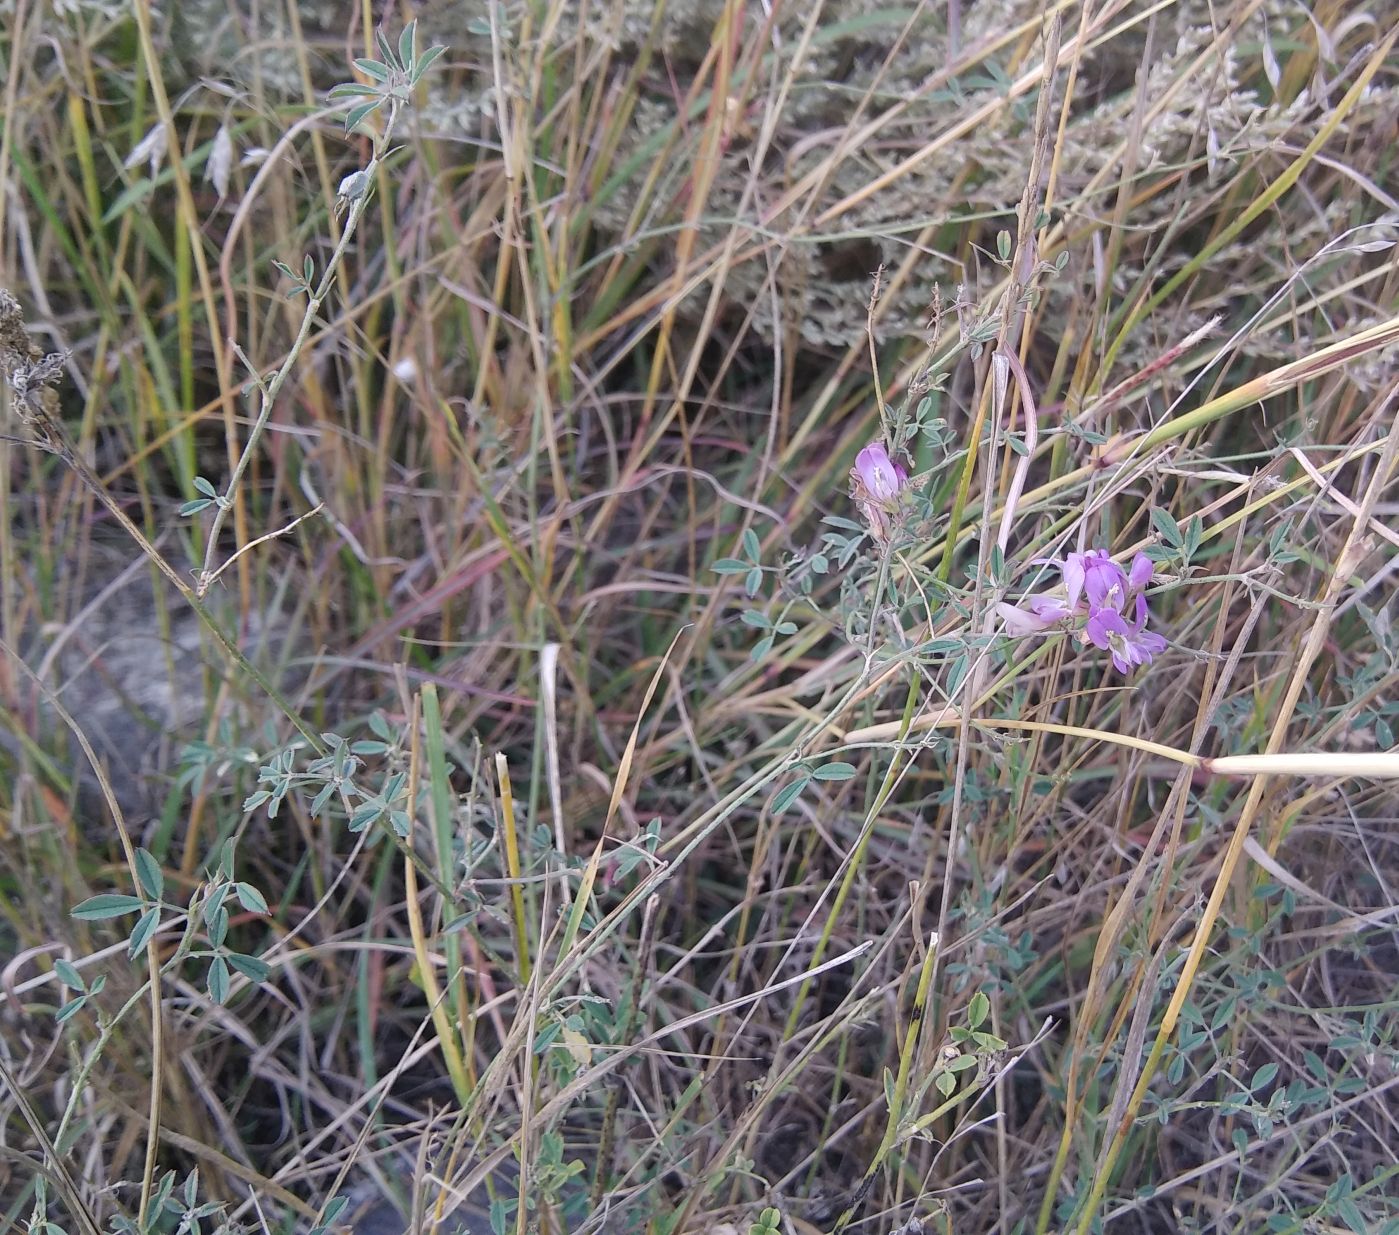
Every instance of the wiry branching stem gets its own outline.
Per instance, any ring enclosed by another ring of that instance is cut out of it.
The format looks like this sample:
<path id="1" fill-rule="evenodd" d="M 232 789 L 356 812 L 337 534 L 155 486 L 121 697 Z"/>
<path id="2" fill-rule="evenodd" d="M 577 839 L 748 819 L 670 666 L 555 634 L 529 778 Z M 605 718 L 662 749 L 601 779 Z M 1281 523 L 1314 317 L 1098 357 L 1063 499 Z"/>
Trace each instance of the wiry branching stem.
<path id="1" fill-rule="evenodd" d="M 390 98 L 384 124 L 375 142 L 374 154 L 367 169 L 357 175 L 364 177 L 361 190 L 350 199 L 345 227 L 315 289 L 309 297 L 295 340 L 278 370 L 265 382 L 255 372 L 253 379 L 259 398 L 258 415 L 223 494 L 216 500 L 216 512 L 208 534 L 204 561 L 196 583 L 195 594 L 202 598 L 219 575 L 243 550 L 238 550 L 223 566 L 215 568 L 214 563 L 220 532 L 237 499 L 237 491 L 271 415 L 276 400 L 304 349 L 317 316 L 329 293 L 369 202 L 369 177 L 387 151 L 394 125 L 402 105 L 396 98 Z"/>

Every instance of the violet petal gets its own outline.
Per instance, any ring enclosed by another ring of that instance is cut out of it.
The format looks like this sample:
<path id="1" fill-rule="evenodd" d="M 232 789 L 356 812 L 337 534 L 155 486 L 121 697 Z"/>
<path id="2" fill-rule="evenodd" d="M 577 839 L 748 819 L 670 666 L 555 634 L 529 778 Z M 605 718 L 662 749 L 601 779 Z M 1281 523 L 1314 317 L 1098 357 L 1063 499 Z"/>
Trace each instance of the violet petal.
<path id="1" fill-rule="evenodd" d="M 1134 558 L 1131 567 L 1129 581 L 1132 588 L 1139 590 L 1149 585 L 1153 577 L 1154 567 L 1152 560 L 1142 553 L 1138 553 Z"/>
<path id="2" fill-rule="evenodd" d="M 1068 605 L 1071 609 L 1077 607 L 1084 588 L 1085 572 L 1084 555 L 1076 553 L 1069 553 L 1060 565 L 1065 584 Z"/>
<path id="3" fill-rule="evenodd" d="M 1006 634 L 1015 637 L 1022 637 L 1040 633 L 1043 629 L 1044 625 L 1034 613 L 1004 602 L 998 602 L 995 607 L 996 614 L 1004 624 Z"/>
<path id="4" fill-rule="evenodd" d="M 1085 577 L 1084 590 L 1091 607 L 1110 607 L 1120 611 L 1126 598 L 1127 576 L 1104 550 L 1094 550 L 1085 555 Z"/>
<path id="5" fill-rule="evenodd" d="M 1055 597 L 1044 594 L 1030 596 L 1023 605 L 1018 607 L 1001 601 L 995 607 L 997 613 L 1004 623 L 1007 635 L 1018 637 L 1043 633 L 1050 627 L 1071 616 L 1071 612 L 1064 602 Z"/>
<path id="6" fill-rule="evenodd" d="M 1114 635 L 1121 639 L 1129 633 L 1129 629 L 1119 613 L 1108 607 L 1093 610 L 1085 627 L 1085 631 L 1092 644 L 1104 650 L 1111 650 Z"/>

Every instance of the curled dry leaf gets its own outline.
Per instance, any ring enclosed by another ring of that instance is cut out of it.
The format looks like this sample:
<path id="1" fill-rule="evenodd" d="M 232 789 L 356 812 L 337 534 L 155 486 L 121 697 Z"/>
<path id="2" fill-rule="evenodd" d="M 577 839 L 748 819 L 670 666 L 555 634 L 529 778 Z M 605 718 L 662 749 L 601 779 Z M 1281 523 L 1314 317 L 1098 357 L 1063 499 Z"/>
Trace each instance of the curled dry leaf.
<path id="1" fill-rule="evenodd" d="M 151 178 L 155 176 L 165 156 L 167 141 L 166 129 L 162 122 L 157 122 L 131 151 L 124 162 L 124 168 L 131 169 L 147 162 Z"/>
<path id="2" fill-rule="evenodd" d="M 220 201 L 227 197 L 231 169 L 233 164 L 234 152 L 233 141 L 226 123 L 219 128 L 215 136 L 205 167 L 205 180 L 213 185 Z"/>

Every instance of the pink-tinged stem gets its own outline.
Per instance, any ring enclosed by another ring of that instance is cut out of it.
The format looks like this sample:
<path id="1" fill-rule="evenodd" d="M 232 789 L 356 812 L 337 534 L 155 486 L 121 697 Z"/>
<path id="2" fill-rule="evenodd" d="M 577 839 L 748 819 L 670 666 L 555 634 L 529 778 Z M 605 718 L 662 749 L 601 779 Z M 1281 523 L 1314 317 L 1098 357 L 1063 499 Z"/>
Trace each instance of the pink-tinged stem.
<path id="1" fill-rule="evenodd" d="M 1000 349 L 993 360 L 1006 363 L 1016 378 L 1025 414 L 1026 452 L 1019 456 L 1005 501 L 997 542 L 1003 554 L 1007 552 L 1009 535 L 1028 474 L 1030 463 L 1037 446 L 1037 410 L 1032 390 L 1023 366 L 1011 349 Z"/>

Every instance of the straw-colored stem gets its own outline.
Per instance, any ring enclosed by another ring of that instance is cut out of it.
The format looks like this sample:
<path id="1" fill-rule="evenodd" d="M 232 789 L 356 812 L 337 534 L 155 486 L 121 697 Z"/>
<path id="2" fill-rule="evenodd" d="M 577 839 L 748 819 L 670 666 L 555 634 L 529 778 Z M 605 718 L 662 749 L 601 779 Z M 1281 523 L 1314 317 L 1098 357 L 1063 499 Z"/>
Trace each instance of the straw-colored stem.
<path id="1" fill-rule="evenodd" d="M 501 804 L 501 834 L 503 838 L 507 875 L 510 881 L 510 896 L 516 957 L 522 987 L 529 983 L 532 967 L 528 941 L 529 937 L 523 889 L 521 883 L 522 871 L 517 822 L 507 760 L 503 753 L 497 753 L 495 757 Z"/>
<path id="2" fill-rule="evenodd" d="M 973 717 L 970 724 L 975 727 L 1054 733 L 1126 747 L 1219 776 L 1357 777 L 1371 779 L 1399 779 L 1399 752 L 1275 752 L 1264 754 L 1209 757 L 1197 756 L 1175 747 L 1126 734 L 1077 726 L 1013 718 Z M 949 711 L 917 718 L 905 728 L 905 721 L 883 723 L 846 732 L 843 745 L 848 748 L 889 743 L 899 739 L 901 734 L 920 732 L 935 728 L 956 728 L 963 724 L 962 716 Z"/>

